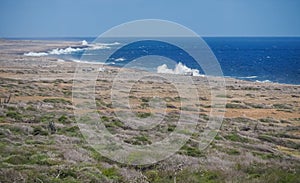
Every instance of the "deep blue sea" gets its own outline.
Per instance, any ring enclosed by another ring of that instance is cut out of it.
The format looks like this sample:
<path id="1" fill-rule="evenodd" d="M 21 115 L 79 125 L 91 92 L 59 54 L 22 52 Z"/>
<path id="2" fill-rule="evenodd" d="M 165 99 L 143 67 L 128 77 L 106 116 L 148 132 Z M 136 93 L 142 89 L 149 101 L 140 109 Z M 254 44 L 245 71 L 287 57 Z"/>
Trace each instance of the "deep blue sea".
<path id="1" fill-rule="evenodd" d="M 251 81 L 260 82 L 271 82 L 300 85 L 300 37 L 206 37 L 203 38 L 216 57 L 221 67 L 224 76 Z M 200 73 L 204 74 L 201 68 L 190 56 L 185 54 L 177 47 L 160 42 L 153 41 L 143 42 L 138 42 L 127 46 L 125 40 L 115 38 L 111 38 L 103 41 L 109 47 L 106 49 L 96 49 L 88 52 L 90 56 L 84 56 L 85 60 L 96 62 L 106 62 L 112 65 L 119 66 L 121 67 L 136 58 L 152 55 L 163 55 L 177 62 L 181 62 L 188 67 L 192 69 L 198 69 Z M 79 49 L 79 50 L 59 55 L 59 57 L 72 60 L 73 59 L 80 60 L 85 51 Z M 116 52 L 107 60 L 101 60 L 101 55 L 114 46 L 119 46 L 124 46 L 121 50 Z M 89 43 L 93 42 L 94 38 L 46 38 L 44 39 L 75 41 L 80 41 L 85 40 Z M 202 49 L 195 47 L 195 40 L 188 38 L 181 38 L 185 45 L 191 49 Z M 150 70 L 154 70 L 154 68 L 148 68 Z M 151 64 L 147 66 L 151 67 Z"/>

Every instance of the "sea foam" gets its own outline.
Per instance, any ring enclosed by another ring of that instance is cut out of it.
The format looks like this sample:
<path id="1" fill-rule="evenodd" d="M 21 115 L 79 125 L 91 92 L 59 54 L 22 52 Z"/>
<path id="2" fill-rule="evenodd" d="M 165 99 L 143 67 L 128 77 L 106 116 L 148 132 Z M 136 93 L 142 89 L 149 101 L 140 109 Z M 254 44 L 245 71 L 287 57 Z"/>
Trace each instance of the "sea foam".
<path id="1" fill-rule="evenodd" d="M 162 65 L 157 67 L 157 73 L 161 73 L 174 74 L 185 75 L 200 76 L 204 76 L 199 73 L 199 70 L 195 69 L 192 69 L 188 67 L 180 62 L 177 64 L 176 64 L 174 69 L 167 68 L 169 67 L 165 64 Z"/>
<path id="2" fill-rule="evenodd" d="M 109 49 L 111 47 L 109 46 L 117 45 L 121 44 L 117 42 L 111 43 L 100 43 L 88 44 L 87 41 L 83 40 L 81 44 L 85 47 L 76 48 L 72 47 L 62 48 L 56 48 L 47 52 L 34 52 L 24 53 L 24 56 L 29 56 L 38 57 L 50 55 L 56 55 L 71 54 L 77 52 L 93 50 Z"/>
<path id="3" fill-rule="evenodd" d="M 35 57 L 46 56 L 49 54 L 45 52 L 30 52 L 28 53 L 24 53 L 24 56 L 31 56 Z"/>

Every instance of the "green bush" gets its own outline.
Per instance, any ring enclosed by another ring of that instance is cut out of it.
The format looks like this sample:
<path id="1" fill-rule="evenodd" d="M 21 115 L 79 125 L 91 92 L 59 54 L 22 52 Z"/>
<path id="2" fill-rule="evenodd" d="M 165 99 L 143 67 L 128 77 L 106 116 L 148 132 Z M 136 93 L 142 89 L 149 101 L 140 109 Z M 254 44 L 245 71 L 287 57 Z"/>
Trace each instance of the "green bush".
<path id="1" fill-rule="evenodd" d="M 62 169 L 59 177 L 61 179 L 71 178 L 71 177 L 76 179 L 77 178 L 77 174 L 75 170 L 71 168 L 66 168 L 68 169 Z"/>
<path id="2" fill-rule="evenodd" d="M 150 170 L 146 172 L 145 173 L 146 178 L 147 177 L 150 182 L 155 182 L 159 181 L 160 177 L 159 176 L 159 172 L 156 170 Z"/>
<path id="3" fill-rule="evenodd" d="M 37 109 L 33 106 L 31 105 L 27 107 L 26 110 L 29 111 L 37 111 Z"/>
<path id="4" fill-rule="evenodd" d="M 252 182 L 268 182 L 287 183 L 294 183 L 299 182 L 300 178 L 300 171 L 299 166 L 294 168 L 297 171 L 294 171 L 283 169 L 279 167 L 269 167 L 264 164 L 260 163 L 254 163 L 247 167 L 242 167 L 242 171 L 244 171 L 248 176 L 246 178 Z"/>
<path id="5" fill-rule="evenodd" d="M 241 104 L 235 103 L 227 103 L 226 106 L 226 108 L 243 109 L 246 109 L 250 107 Z"/>
<path id="6" fill-rule="evenodd" d="M 52 161 L 48 161 L 48 157 L 49 159 L 48 155 L 44 154 L 35 154 L 31 156 L 30 159 L 30 163 L 33 164 L 43 165 L 47 165 L 48 166 L 53 164 L 49 162 L 51 162 Z"/>
<path id="7" fill-rule="evenodd" d="M 33 130 L 32 135 L 41 135 L 45 136 L 48 135 L 48 131 L 44 130 L 41 126 L 34 126 Z"/>
<path id="8" fill-rule="evenodd" d="M 226 152 L 227 154 L 232 155 L 240 155 L 241 154 L 240 151 L 239 151 L 235 149 L 227 149 Z"/>
<path id="9" fill-rule="evenodd" d="M 266 135 L 259 135 L 258 138 L 259 139 L 263 141 L 266 141 L 271 143 L 274 142 L 273 137 Z"/>
<path id="10" fill-rule="evenodd" d="M 10 156 L 6 159 L 4 161 L 11 164 L 17 165 L 28 164 L 30 162 L 29 157 L 27 157 L 23 155 L 13 155 L 11 156 Z"/>
<path id="11" fill-rule="evenodd" d="M 279 109 L 290 109 L 294 108 L 290 105 L 286 104 L 274 104 L 274 106 L 273 104 L 274 108 Z"/>
<path id="12" fill-rule="evenodd" d="M 121 175 L 120 174 L 116 168 L 114 167 L 110 168 L 104 169 L 102 171 L 102 174 L 106 176 L 107 178 L 117 181 L 121 181 L 122 179 Z"/>
<path id="13" fill-rule="evenodd" d="M 108 122 L 109 121 L 109 117 L 105 116 L 102 116 L 101 119 L 102 122 Z"/>
<path id="14" fill-rule="evenodd" d="M 105 126 L 108 128 L 121 127 L 121 128 L 125 126 L 124 125 L 120 120 L 116 119 L 112 119 L 112 121 L 106 123 Z"/>
<path id="15" fill-rule="evenodd" d="M 211 183 L 224 182 L 224 180 L 222 180 L 222 177 L 220 173 L 216 171 L 205 170 L 203 171 L 191 172 L 187 169 L 185 170 L 184 170 L 178 174 L 176 179 L 178 183 L 179 182 L 197 183 L 199 182 L 200 183 L 204 182 L 207 183 Z"/>
<path id="16" fill-rule="evenodd" d="M 50 103 L 60 103 L 65 104 L 72 105 L 72 102 L 68 100 L 61 98 L 46 98 L 48 99 L 44 99 L 43 102 Z"/>
<path id="17" fill-rule="evenodd" d="M 70 122 L 69 118 L 65 115 L 62 115 L 62 116 L 58 118 L 58 120 L 59 122 L 64 124 L 69 123 L 70 123 Z"/>
<path id="18" fill-rule="evenodd" d="M 12 118 L 16 120 L 21 120 L 22 119 L 22 115 L 19 113 L 15 111 L 9 111 L 6 113 L 6 117 L 8 117 Z"/>
<path id="19" fill-rule="evenodd" d="M 58 133 L 61 134 L 69 136 L 77 137 L 81 137 L 82 135 L 80 132 L 80 130 L 78 126 L 72 126 L 70 127 L 66 127 L 60 128 L 58 129 Z"/>
<path id="20" fill-rule="evenodd" d="M 198 147 L 196 147 L 190 146 L 186 144 L 181 148 L 180 153 L 180 154 L 184 154 L 188 156 L 197 157 L 203 157 L 205 156 L 201 150 L 200 151 Z"/>
<path id="21" fill-rule="evenodd" d="M 237 142 L 248 143 L 249 141 L 249 139 L 242 137 L 235 132 L 234 133 L 227 135 L 224 137 L 225 139 Z"/>
<path id="22" fill-rule="evenodd" d="M 140 112 L 136 114 L 137 117 L 142 118 L 146 118 L 152 115 L 150 114 L 152 113 L 140 113 Z"/>
<path id="23" fill-rule="evenodd" d="M 149 102 L 149 98 L 143 97 L 142 96 L 141 101 L 144 103 L 148 103 Z"/>
<path id="24" fill-rule="evenodd" d="M 263 153 L 257 152 L 253 152 L 251 153 L 255 156 L 258 156 L 265 160 L 270 159 L 278 159 L 282 158 L 282 156 L 274 154 L 275 153 Z"/>

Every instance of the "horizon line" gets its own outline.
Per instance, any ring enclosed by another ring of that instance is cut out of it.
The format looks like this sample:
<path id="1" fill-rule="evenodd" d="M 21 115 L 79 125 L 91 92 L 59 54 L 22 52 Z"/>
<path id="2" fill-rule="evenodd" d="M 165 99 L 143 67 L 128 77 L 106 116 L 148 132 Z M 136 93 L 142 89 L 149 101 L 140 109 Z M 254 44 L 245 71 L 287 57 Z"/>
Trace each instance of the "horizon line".
<path id="1" fill-rule="evenodd" d="M 260 38 L 258 37 L 265 38 L 286 38 L 291 38 L 300 37 L 300 35 L 256 35 L 258 36 L 254 35 L 204 35 L 200 36 L 199 34 L 199 37 L 210 38 L 226 38 L 224 37 L 233 38 L 252 38 L 250 37 L 256 38 Z M 97 38 L 100 36 L 10 36 L 4 37 L 0 36 L 0 39 L 24 39 L 29 38 L 27 39 L 49 38 Z M 106 38 L 122 38 L 122 37 L 123 36 L 117 36 L 113 37 L 103 37 Z M 193 36 L 177 36 L 180 37 L 195 37 Z M 132 37 L 135 37 L 133 36 L 127 36 L 126 38 Z M 168 37 L 166 36 L 157 36 L 160 37 Z M 169 36 L 172 37 L 177 37 L 175 36 Z M 123 37 L 124 39 L 126 37 Z"/>

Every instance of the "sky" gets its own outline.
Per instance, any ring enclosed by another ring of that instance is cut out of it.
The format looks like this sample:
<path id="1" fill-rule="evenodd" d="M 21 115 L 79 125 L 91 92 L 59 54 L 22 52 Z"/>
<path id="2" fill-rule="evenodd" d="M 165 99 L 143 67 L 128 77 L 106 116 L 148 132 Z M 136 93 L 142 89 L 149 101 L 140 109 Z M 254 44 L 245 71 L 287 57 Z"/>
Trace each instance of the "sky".
<path id="1" fill-rule="evenodd" d="M 300 36 L 300 0 L 0 0 L 0 37 L 95 37 L 115 26 L 130 21 L 142 19 L 161 19 L 175 22 L 183 25 L 189 28 L 201 36 Z"/>

